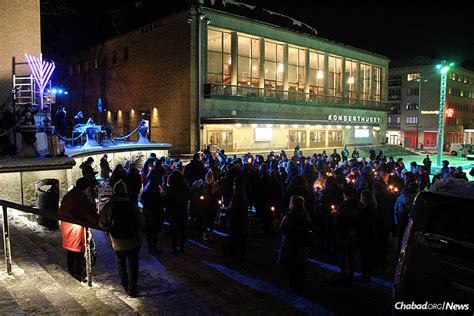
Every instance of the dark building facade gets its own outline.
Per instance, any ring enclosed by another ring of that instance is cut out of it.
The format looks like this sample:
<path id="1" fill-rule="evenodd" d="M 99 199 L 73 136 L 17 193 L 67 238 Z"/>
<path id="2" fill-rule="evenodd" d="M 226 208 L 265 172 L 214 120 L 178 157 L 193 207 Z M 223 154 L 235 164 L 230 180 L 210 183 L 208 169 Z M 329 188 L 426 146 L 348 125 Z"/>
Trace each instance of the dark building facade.
<path id="1" fill-rule="evenodd" d="M 388 129 L 387 136 L 389 144 L 401 144 L 406 147 L 413 148 L 418 147 L 435 149 L 437 145 L 437 140 L 439 117 L 440 76 L 434 64 L 424 66 L 414 66 L 394 68 L 390 68 L 388 86 L 389 92 L 388 97 L 391 105 L 388 117 Z M 446 109 L 452 109 L 452 114 L 445 116 L 445 143 L 447 148 L 453 143 L 472 143 L 474 135 L 474 72 L 459 67 L 455 67 L 448 72 L 447 84 Z"/>
<path id="2" fill-rule="evenodd" d="M 209 8 L 192 8 L 171 15 L 110 39 L 70 59 L 67 80 L 70 112 L 82 110 L 97 120 L 109 120 L 123 134 L 134 129 L 143 117 L 150 124 L 150 136 L 153 141 L 172 143 L 176 152 L 188 153 L 209 144 L 234 152 L 293 148 L 298 144 L 303 148 L 322 148 L 385 143 L 387 126 L 387 86 L 388 58 L 310 35 L 296 32 L 266 23 Z M 98 112 L 97 104 L 100 97 L 104 113 Z"/>

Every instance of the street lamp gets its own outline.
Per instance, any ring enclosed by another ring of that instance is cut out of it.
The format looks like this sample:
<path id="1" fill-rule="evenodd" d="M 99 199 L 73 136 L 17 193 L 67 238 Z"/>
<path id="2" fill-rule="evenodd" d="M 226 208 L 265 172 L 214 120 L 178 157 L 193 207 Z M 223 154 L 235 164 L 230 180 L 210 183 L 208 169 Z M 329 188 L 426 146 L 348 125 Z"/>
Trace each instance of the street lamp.
<path id="1" fill-rule="evenodd" d="M 447 73 L 449 72 L 450 68 L 454 66 L 454 63 L 448 63 L 444 60 L 440 64 L 436 65 L 436 69 L 438 70 L 441 75 L 440 84 L 439 111 L 438 137 L 437 150 L 437 165 L 440 166 L 442 165 L 442 160 L 444 137 L 444 129 L 446 94 Z"/>

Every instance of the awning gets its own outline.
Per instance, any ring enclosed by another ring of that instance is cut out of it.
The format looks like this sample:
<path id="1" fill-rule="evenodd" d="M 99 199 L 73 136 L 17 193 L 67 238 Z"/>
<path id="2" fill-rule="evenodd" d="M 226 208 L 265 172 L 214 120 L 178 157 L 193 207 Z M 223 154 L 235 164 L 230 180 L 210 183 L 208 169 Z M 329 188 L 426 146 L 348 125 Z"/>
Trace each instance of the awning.
<path id="1" fill-rule="evenodd" d="M 292 125 L 290 124 L 311 125 L 341 125 L 348 126 L 346 125 L 355 126 L 379 126 L 379 123 L 355 122 L 342 122 L 323 120 L 294 119 L 263 118 L 236 118 L 233 117 L 229 118 L 201 118 L 201 123 L 204 124 L 285 124 Z"/>

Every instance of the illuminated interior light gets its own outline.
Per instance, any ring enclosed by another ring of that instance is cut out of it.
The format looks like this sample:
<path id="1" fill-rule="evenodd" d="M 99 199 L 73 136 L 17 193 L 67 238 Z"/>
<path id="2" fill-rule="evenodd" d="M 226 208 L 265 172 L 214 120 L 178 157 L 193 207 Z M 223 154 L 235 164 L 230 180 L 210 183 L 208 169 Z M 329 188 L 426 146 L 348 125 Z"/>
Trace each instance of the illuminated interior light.
<path id="1" fill-rule="evenodd" d="M 281 73 L 284 71 L 284 65 L 282 64 L 278 64 L 277 71 Z"/>

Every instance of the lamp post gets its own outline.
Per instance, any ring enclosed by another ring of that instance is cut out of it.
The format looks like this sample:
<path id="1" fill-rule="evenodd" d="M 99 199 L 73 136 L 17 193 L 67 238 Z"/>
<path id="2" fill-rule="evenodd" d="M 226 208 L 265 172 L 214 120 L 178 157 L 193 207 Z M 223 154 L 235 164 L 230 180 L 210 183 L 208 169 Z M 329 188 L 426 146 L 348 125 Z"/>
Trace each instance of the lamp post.
<path id="1" fill-rule="evenodd" d="M 445 102 L 446 104 L 446 92 L 447 74 L 450 69 L 455 63 L 448 64 L 444 59 L 440 64 L 436 65 L 436 69 L 440 72 L 441 76 L 440 83 L 439 111 L 438 137 L 437 150 L 437 165 L 440 166 L 442 165 L 442 160 L 444 140 Z"/>

